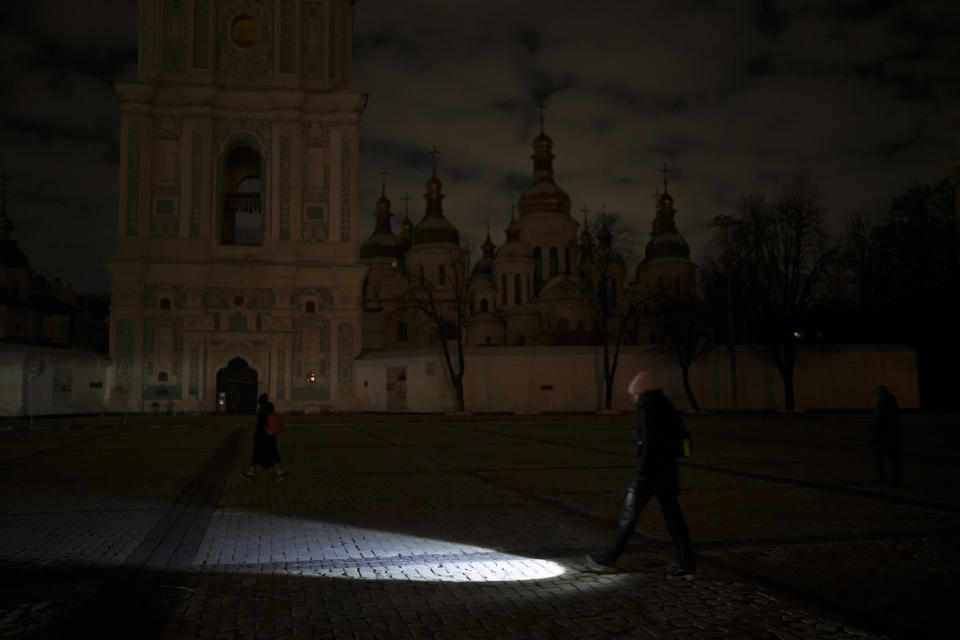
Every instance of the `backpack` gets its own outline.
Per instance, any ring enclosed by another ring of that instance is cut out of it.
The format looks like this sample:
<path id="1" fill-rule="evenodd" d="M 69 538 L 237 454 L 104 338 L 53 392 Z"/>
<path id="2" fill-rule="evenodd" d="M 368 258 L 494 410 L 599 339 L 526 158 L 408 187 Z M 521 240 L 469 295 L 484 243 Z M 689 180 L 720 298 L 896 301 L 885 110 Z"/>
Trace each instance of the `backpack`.
<path id="1" fill-rule="evenodd" d="M 274 436 L 282 434 L 284 429 L 283 422 L 281 414 L 274 412 L 267 413 L 267 419 L 265 427 L 265 431 L 268 435 L 272 435 Z"/>

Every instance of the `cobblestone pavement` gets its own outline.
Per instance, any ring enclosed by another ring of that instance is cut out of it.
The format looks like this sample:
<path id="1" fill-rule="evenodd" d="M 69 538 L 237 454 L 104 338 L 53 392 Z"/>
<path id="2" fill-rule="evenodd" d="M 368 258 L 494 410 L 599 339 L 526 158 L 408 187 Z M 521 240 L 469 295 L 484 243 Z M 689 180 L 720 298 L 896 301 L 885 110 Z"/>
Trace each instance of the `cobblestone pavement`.
<path id="1" fill-rule="evenodd" d="M 581 559 L 610 542 L 632 466 L 628 416 L 291 416 L 280 446 L 288 476 L 277 484 L 271 471 L 249 480 L 239 477 L 249 458 L 253 427 L 220 417 L 149 418 L 124 424 L 114 417 L 36 421 L 31 429 L 8 423 L 0 434 L 0 637 L 235 638 L 886 638 L 951 637 L 954 584 L 960 562 L 959 434 L 955 433 L 956 417 L 907 416 L 903 487 L 868 484 L 872 470 L 865 415 L 689 416 L 696 443 L 695 455 L 683 463 L 681 500 L 702 562 L 696 581 L 669 581 L 673 550 L 655 502 L 648 506 L 617 574 L 591 574 Z"/>

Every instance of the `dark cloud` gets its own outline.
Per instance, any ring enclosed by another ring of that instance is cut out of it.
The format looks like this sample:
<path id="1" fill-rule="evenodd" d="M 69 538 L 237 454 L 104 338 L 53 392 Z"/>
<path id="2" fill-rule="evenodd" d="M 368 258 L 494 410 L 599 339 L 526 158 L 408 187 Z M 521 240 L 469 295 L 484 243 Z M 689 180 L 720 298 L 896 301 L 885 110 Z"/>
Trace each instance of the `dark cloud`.
<path id="1" fill-rule="evenodd" d="M 779 8 L 777 0 L 761 0 L 757 1 L 756 23 L 758 31 L 763 35 L 769 37 L 773 37 L 777 36 L 787 28 L 789 20 L 787 14 Z"/>
<path id="2" fill-rule="evenodd" d="M 545 101 L 545 130 L 553 138 L 557 181 L 570 195 L 574 210 L 606 208 L 645 234 L 649 230 L 663 162 L 675 167 L 669 184 L 679 211 L 677 221 L 698 261 L 710 235 L 709 221 L 718 213 L 730 213 L 743 193 L 773 190 L 799 174 L 808 176 L 837 225 L 849 213 L 874 210 L 911 182 L 939 180 L 946 161 L 960 157 L 960 83 L 956 83 L 960 28 L 955 1 L 761 0 L 751 2 L 599 0 L 586 10 L 547 0 L 464 2 L 363 0 L 357 3 L 354 87 L 371 95 L 362 122 L 360 223 L 364 232 L 372 231 L 374 202 L 380 196 L 380 169 L 388 170 L 387 192 L 402 215 L 408 192 L 411 219 L 420 220 L 424 185 L 432 170 L 431 144 L 439 147 L 438 174 L 444 184 L 446 214 L 465 236 L 483 239 L 490 219 L 494 242 L 501 243 L 511 204 L 531 182 L 530 142 L 539 131 L 538 101 Z M 115 251 L 118 118 L 112 82 L 134 76 L 138 20 L 136 0 L 37 0 L 0 5 L 0 76 L 6 89 L 0 105 L 0 164 L 16 176 L 9 186 L 8 209 L 17 224 L 16 236 L 38 269 L 69 279 L 82 288 L 105 288 L 107 280 L 99 262 Z"/>

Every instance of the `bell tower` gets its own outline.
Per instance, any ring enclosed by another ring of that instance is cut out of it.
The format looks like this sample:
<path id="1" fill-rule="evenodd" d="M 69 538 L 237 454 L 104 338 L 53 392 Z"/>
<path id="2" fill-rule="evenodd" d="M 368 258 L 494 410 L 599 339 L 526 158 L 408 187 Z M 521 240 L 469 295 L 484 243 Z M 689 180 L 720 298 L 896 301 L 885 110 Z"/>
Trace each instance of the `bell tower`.
<path id="1" fill-rule="evenodd" d="M 268 393 L 281 410 L 323 410 L 353 406 L 353 359 L 360 349 L 360 296 L 364 267 L 357 262 L 358 125 L 367 95 L 350 89 L 354 0 L 140 0 L 138 80 L 117 84 L 121 126 L 120 181 L 116 258 L 108 262 L 112 293 L 111 348 L 115 372 L 109 403 L 112 410 L 214 411 L 224 407 L 219 373 L 240 357 L 256 375 L 256 393 Z"/>

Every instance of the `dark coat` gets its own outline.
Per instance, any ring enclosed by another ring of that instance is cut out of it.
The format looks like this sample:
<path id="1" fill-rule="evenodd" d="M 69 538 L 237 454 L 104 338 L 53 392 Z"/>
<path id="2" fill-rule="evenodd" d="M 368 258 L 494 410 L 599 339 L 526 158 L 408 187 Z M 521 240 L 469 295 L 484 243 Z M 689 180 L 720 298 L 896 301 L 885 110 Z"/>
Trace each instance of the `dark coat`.
<path id="1" fill-rule="evenodd" d="M 637 472 L 639 477 L 648 480 L 656 492 L 679 493 L 679 479 L 674 447 L 671 442 L 676 418 L 675 409 L 671 402 L 661 390 L 657 389 L 641 394 L 636 404 L 638 412 L 635 425 L 635 433 L 638 450 Z"/>
<path id="2" fill-rule="evenodd" d="M 276 436 L 267 434 L 265 429 L 267 422 L 267 415 L 275 411 L 273 403 L 268 402 L 259 406 L 254 437 L 253 454 L 251 464 L 267 469 L 281 462 L 278 449 Z"/>
<path id="3" fill-rule="evenodd" d="M 895 396 L 887 390 L 877 394 L 877 401 L 875 407 L 873 426 L 874 430 L 872 441 L 875 447 L 884 452 L 895 453 L 899 451 L 900 443 L 900 428 L 899 407 Z"/>

